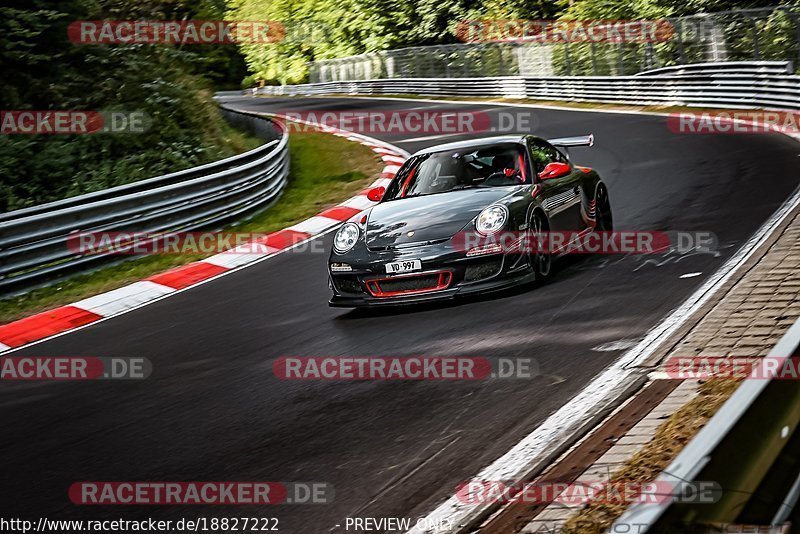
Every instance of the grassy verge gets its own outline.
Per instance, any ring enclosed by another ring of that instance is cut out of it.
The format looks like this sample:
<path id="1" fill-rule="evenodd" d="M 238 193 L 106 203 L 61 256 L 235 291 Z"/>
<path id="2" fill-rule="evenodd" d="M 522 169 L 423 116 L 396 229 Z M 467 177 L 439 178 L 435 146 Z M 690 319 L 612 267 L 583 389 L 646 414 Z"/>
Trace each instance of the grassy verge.
<path id="1" fill-rule="evenodd" d="M 212 161 L 228 157 L 246 152 L 256 148 L 265 142 L 262 139 L 243 132 L 225 123 L 223 130 L 221 133 L 221 137 L 225 144 L 226 150 L 220 152 Z"/>
<path id="2" fill-rule="evenodd" d="M 671 462 L 683 448 L 703 427 L 737 388 L 740 382 L 728 380 L 711 380 L 701 385 L 698 395 L 667 419 L 657 430 L 653 438 L 618 470 L 612 476 L 609 483 L 610 487 L 627 483 L 641 483 L 654 480 Z M 572 534 L 605 532 L 627 507 L 623 503 L 605 502 L 600 498 L 592 502 L 566 522 L 564 531 Z"/>
<path id="3" fill-rule="evenodd" d="M 357 193 L 374 180 L 382 168 L 380 160 L 368 147 L 328 134 L 310 132 L 292 135 L 290 142 L 291 171 L 288 185 L 279 202 L 249 220 L 227 229 L 231 231 L 254 232 L 273 232 L 305 219 Z M 87 274 L 74 277 L 55 285 L 34 290 L 18 297 L 0 300 L 0 325 L 38 312 L 117 288 L 162 271 L 201 259 L 204 255 L 157 255 L 129 261 Z M 243 148 L 255 142 L 239 138 Z"/>

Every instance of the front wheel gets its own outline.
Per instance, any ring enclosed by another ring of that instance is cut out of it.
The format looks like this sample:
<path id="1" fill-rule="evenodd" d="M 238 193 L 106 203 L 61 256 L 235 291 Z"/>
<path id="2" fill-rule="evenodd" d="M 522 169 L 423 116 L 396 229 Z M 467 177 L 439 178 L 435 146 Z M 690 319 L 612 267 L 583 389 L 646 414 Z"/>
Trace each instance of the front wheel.
<path id="1" fill-rule="evenodd" d="M 550 276 L 552 265 L 552 257 L 548 250 L 549 244 L 549 240 L 547 234 L 549 228 L 546 221 L 542 215 L 538 213 L 533 213 L 529 227 L 528 260 L 529 264 L 534 272 L 537 281 L 546 281 Z"/>

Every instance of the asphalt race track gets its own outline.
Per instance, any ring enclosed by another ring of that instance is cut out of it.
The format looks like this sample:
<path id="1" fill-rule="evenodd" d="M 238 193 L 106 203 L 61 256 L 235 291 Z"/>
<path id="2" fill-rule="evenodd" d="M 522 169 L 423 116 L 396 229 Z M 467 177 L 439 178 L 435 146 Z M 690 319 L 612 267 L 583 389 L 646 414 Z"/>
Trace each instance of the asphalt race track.
<path id="1" fill-rule="evenodd" d="M 524 108 L 538 119 L 535 132 L 544 138 L 595 133 L 596 147 L 571 149 L 575 162 L 596 168 L 608 184 L 617 229 L 714 231 L 722 244 L 721 253 L 652 259 L 640 256 L 584 257 L 560 262 L 556 277 L 547 285 L 457 304 L 367 314 L 327 307 L 326 254 L 309 252 L 284 254 L 132 312 L 13 353 L 17 356 L 146 356 L 153 364 L 153 376 L 142 382 L 19 382 L 0 385 L 3 506 L 13 516 L 85 519 L 278 516 L 280 532 L 307 534 L 343 531 L 345 517 L 418 517 L 433 508 L 463 482 L 509 449 L 617 358 L 622 351 L 596 351 L 591 348 L 618 340 L 636 340 L 693 291 L 771 215 L 797 186 L 800 167 L 797 144 L 779 135 L 689 135 L 672 133 L 660 116 Z M 251 507 L 79 507 L 68 502 L 67 489 L 75 481 L 326 481 L 337 489 L 332 505 L 288 505 L 267 509 Z M 350 356 L 467 356 L 536 358 L 541 375 L 532 380 L 323 382 L 280 381 L 272 373 L 272 362 L 280 356 Z M 255 111 L 441 108 L 447 105 L 426 102 L 367 99 L 228 98 L 233 107 Z M 461 136 L 407 142 L 410 136 L 373 135 L 411 152 Z M 492 115 L 512 108 L 458 103 L 450 107 L 483 110 Z M 330 234 L 323 238 L 329 251 Z"/>

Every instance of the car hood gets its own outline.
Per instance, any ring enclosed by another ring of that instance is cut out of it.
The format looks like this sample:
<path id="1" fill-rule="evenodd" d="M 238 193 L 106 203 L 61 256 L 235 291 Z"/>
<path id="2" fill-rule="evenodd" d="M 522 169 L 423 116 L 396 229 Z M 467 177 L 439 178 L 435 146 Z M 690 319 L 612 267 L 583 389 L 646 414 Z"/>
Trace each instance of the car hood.
<path id="1" fill-rule="evenodd" d="M 366 243 L 369 248 L 378 250 L 417 243 L 421 244 L 449 239 L 479 214 L 481 210 L 511 193 L 513 188 L 498 187 L 482 189 L 472 189 L 414 197 L 380 203 L 372 209 L 368 220 L 366 232 Z"/>

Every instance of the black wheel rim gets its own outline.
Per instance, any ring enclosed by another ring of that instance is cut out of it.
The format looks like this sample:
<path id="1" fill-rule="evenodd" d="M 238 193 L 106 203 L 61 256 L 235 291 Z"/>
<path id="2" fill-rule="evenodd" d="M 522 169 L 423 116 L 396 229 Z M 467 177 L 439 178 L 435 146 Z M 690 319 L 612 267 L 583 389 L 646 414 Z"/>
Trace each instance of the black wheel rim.
<path id="1" fill-rule="evenodd" d="M 541 218 L 535 215 L 532 220 L 531 226 L 533 240 L 530 246 L 536 246 L 535 251 L 531 256 L 531 262 L 536 274 L 543 277 L 549 275 L 551 258 L 545 250 L 547 240 L 541 238 L 543 230 L 543 226 Z"/>
<path id="2" fill-rule="evenodd" d="M 605 191 L 602 187 L 598 189 L 596 196 L 597 224 L 598 229 L 604 231 L 611 231 L 613 228 L 613 224 L 609 201 Z"/>

